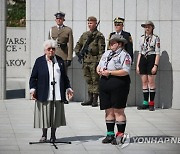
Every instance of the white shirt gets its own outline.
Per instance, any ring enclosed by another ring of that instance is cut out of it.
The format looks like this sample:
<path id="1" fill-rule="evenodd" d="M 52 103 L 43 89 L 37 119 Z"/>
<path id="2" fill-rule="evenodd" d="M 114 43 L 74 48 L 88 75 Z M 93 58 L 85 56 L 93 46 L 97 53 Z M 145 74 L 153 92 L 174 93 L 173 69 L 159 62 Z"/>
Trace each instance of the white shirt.
<path id="1" fill-rule="evenodd" d="M 55 62 L 54 67 L 54 71 L 55 83 L 56 81 L 55 86 L 55 100 L 61 100 L 60 86 L 60 82 L 61 74 L 60 68 L 57 62 L 56 56 L 54 56 L 54 60 Z M 48 61 L 47 59 L 47 63 L 49 72 L 49 92 L 47 101 L 48 100 L 53 100 L 53 85 L 51 85 L 51 83 L 53 80 L 53 65 L 52 61 Z"/>
<path id="2" fill-rule="evenodd" d="M 120 32 L 117 32 L 115 33 L 121 35 L 122 31 L 122 29 Z"/>

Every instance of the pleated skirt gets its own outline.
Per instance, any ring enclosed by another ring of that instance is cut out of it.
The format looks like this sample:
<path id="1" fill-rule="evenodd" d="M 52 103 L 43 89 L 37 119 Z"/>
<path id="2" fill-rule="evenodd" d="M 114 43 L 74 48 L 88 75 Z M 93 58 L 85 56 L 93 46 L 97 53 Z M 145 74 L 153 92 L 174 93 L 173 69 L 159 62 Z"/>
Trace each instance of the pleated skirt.
<path id="1" fill-rule="evenodd" d="M 66 125 L 65 112 L 64 107 L 64 103 L 60 101 L 54 101 L 56 102 L 51 101 L 43 102 L 37 101 L 35 102 L 34 115 L 34 128 L 48 128 L 53 127 L 51 128 L 56 128 L 60 126 L 64 126 Z"/>

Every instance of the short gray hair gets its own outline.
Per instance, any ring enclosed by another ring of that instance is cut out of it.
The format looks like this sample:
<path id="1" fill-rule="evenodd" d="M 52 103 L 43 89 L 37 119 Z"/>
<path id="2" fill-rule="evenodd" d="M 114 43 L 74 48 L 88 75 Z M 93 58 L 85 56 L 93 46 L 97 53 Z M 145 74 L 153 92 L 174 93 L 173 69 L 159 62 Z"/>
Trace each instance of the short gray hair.
<path id="1" fill-rule="evenodd" d="M 48 40 L 44 41 L 43 45 L 44 51 L 48 45 L 51 47 L 55 48 L 57 46 L 57 42 L 54 40 Z"/>

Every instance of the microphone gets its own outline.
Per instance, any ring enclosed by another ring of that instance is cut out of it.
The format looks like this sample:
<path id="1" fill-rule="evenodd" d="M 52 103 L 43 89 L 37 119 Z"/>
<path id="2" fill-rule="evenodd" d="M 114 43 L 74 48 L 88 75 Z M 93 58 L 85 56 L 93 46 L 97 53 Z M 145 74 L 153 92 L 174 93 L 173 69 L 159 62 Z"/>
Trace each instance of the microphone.
<path id="1" fill-rule="evenodd" d="M 54 56 L 50 56 L 50 60 L 51 60 L 54 65 L 55 63 L 55 61 Z"/>

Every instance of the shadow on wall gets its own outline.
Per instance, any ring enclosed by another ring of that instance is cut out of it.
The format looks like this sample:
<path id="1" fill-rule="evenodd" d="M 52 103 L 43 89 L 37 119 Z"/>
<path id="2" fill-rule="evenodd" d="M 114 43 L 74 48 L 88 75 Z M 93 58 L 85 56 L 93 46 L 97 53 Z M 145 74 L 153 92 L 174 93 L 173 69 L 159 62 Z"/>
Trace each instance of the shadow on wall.
<path id="1" fill-rule="evenodd" d="M 172 103 L 173 89 L 173 79 L 172 66 L 169 60 L 169 56 L 167 51 L 162 51 L 162 55 L 161 53 L 159 68 L 160 66 L 160 75 L 159 90 L 160 88 L 159 92 L 160 94 L 158 107 L 163 108 L 165 109 L 170 108 L 172 107 Z"/>
<path id="2" fill-rule="evenodd" d="M 134 105 L 138 106 L 142 104 L 143 97 L 142 88 L 140 75 L 136 73 L 136 69 L 137 59 L 139 52 L 140 51 L 135 51 L 134 54 L 134 62 L 135 76 L 135 84 L 134 82 L 135 86 L 134 84 L 135 88 L 135 96 L 136 104 Z"/>

